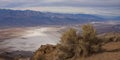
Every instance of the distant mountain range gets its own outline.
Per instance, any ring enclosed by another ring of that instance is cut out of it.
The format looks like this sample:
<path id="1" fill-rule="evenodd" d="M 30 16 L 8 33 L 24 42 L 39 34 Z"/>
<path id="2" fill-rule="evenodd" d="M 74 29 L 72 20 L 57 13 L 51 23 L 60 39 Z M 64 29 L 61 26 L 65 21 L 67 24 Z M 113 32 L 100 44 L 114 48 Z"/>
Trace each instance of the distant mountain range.
<path id="1" fill-rule="evenodd" d="M 103 21 L 114 20 L 119 21 L 120 19 L 120 17 L 110 18 L 112 19 L 106 18 L 104 16 L 104 18 L 100 16 L 96 15 L 86 14 L 70 14 L 58 13 L 42 12 L 37 11 L 25 10 L 24 11 L 18 10 L 1 9 L 0 9 L 0 27 L 4 27 L 15 26 L 32 26 L 47 25 L 59 25 L 74 24 L 85 23 L 95 21 Z"/>

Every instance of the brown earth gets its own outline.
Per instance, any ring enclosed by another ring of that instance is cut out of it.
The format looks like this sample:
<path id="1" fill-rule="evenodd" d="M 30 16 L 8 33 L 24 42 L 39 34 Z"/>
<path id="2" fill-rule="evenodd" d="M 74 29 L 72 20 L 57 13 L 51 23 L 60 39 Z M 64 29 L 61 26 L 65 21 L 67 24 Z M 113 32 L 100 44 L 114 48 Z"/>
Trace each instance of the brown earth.
<path id="1" fill-rule="evenodd" d="M 89 57 L 85 58 L 85 60 L 120 60 L 120 42 L 111 42 L 109 43 L 108 43 L 103 46 L 104 50 L 101 52 L 93 55 Z"/>
<path id="2" fill-rule="evenodd" d="M 102 49 L 104 50 L 98 53 L 94 53 L 94 54 L 84 58 L 76 58 L 79 60 L 120 60 L 120 42 L 110 42 L 108 43 L 101 47 L 104 48 Z M 57 60 L 55 58 L 56 56 L 54 55 L 58 52 L 56 52 L 56 48 L 54 46 L 50 45 L 43 45 L 36 53 L 34 57 L 34 58 L 39 57 L 38 60 L 42 58 L 41 57 L 45 56 L 45 59 L 42 60 L 50 60 L 48 59 L 53 60 Z M 68 60 L 69 60 L 69 59 L 68 58 Z"/>

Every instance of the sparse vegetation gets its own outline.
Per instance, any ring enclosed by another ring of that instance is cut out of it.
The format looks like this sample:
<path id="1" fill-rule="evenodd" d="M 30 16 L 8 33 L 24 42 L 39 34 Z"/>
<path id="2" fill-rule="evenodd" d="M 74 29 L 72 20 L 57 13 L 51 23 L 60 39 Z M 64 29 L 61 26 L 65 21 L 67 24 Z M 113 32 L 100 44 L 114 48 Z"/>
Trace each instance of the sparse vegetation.
<path id="1" fill-rule="evenodd" d="M 85 25 L 83 25 L 82 28 L 82 34 L 78 33 L 75 29 L 72 28 L 67 31 L 64 33 L 62 35 L 60 43 L 55 46 L 51 45 L 46 45 L 42 46 L 36 51 L 34 57 L 33 55 L 33 60 L 77 60 L 84 59 L 84 58 L 89 56 L 95 53 L 101 52 L 101 51 L 105 49 L 102 49 L 102 45 L 104 45 L 106 43 L 115 41 L 119 41 L 120 39 L 120 34 L 116 33 L 113 34 L 113 33 L 101 35 L 98 36 L 96 33 L 96 31 L 92 25 L 88 24 Z"/>
<path id="2" fill-rule="evenodd" d="M 112 33 L 106 33 L 99 35 L 99 39 L 100 37 L 101 39 L 103 42 L 103 43 L 116 42 L 120 41 L 120 33 L 110 32 Z"/>
<path id="3" fill-rule="evenodd" d="M 57 56 L 59 56 L 59 60 L 65 60 L 69 59 L 76 60 L 78 57 L 80 60 L 80 57 L 85 57 L 93 53 L 98 52 L 101 50 L 101 46 L 100 41 L 97 37 L 95 29 L 91 26 L 93 25 L 88 24 L 87 25 L 83 25 L 82 28 L 82 35 L 77 34 L 76 30 L 75 29 L 71 29 L 66 32 L 62 35 L 61 42 L 61 47 L 59 47 L 59 53 L 61 53 Z"/>

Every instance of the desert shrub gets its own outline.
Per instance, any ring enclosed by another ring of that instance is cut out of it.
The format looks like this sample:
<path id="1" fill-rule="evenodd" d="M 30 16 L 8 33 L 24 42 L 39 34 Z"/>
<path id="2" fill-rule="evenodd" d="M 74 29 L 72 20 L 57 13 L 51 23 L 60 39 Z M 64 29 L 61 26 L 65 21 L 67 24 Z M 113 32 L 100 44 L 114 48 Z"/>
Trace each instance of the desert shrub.
<path id="1" fill-rule="evenodd" d="M 64 33 L 63 34 L 61 38 L 60 44 L 58 48 L 58 52 L 59 50 L 58 55 L 58 60 L 65 60 L 73 57 L 74 55 L 73 49 L 74 50 L 76 46 L 76 45 L 78 42 L 78 37 L 76 31 L 77 30 L 70 28 L 72 29 L 70 29 Z"/>
<path id="2" fill-rule="evenodd" d="M 96 31 L 92 25 L 88 24 L 84 25 L 82 27 L 82 35 L 83 39 L 82 39 L 85 44 L 86 42 L 86 45 L 88 49 L 87 48 L 88 54 L 90 54 L 94 52 L 98 52 L 100 50 L 101 46 L 101 44 L 99 43 L 101 43 L 99 39 L 97 37 Z"/>
<path id="3" fill-rule="evenodd" d="M 64 33 L 63 34 L 61 38 L 61 42 L 60 40 L 61 44 L 61 45 L 68 46 L 68 45 L 72 45 L 77 43 L 78 37 L 75 29 L 72 28 L 70 29 Z"/>
<path id="4" fill-rule="evenodd" d="M 87 25 L 83 25 L 82 28 L 82 35 L 78 34 L 77 34 L 75 29 L 71 29 L 64 33 L 61 38 L 61 42 L 60 45 L 62 45 L 58 48 L 59 50 L 59 56 L 58 54 L 59 60 L 61 60 L 71 59 L 75 60 L 75 58 L 88 56 L 89 55 L 93 53 L 98 52 L 102 49 L 101 48 L 100 40 L 97 38 L 96 31 L 93 27 L 92 25 L 88 24 Z"/>
<path id="5" fill-rule="evenodd" d="M 82 28 L 82 35 L 77 33 L 77 32 L 76 30 L 72 28 L 67 31 L 62 35 L 60 43 L 55 46 L 46 45 L 42 47 L 42 45 L 40 49 L 38 49 L 33 58 L 33 60 L 78 60 L 76 59 L 80 60 L 81 57 L 85 57 L 93 53 L 99 52 L 101 49 L 100 39 L 98 39 L 96 35 L 96 31 L 93 27 L 92 25 L 88 24 L 87 25 L 83 25 Z M 53 58 L 50 57 L 55 57 L 55 59 Z"/>

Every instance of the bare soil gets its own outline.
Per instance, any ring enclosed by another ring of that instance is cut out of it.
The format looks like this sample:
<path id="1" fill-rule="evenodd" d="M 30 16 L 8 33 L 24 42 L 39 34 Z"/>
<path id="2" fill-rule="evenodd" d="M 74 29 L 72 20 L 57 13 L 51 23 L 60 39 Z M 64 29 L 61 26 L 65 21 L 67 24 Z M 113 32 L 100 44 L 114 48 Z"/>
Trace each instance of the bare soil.
<path id="1" fill-rule="evenodd" d="M 108 43 L 103 46 L 104 50 L 101 52 L 93 55 L 89 57 L 85 58 L 85 60 L 120 60 L 120 42 L 111 42 L 109 43 Z"/>

